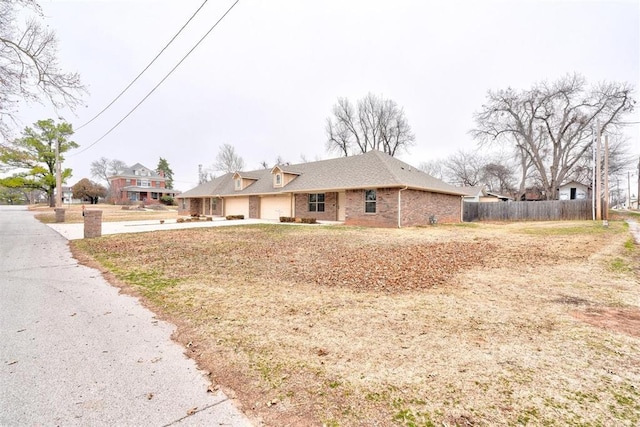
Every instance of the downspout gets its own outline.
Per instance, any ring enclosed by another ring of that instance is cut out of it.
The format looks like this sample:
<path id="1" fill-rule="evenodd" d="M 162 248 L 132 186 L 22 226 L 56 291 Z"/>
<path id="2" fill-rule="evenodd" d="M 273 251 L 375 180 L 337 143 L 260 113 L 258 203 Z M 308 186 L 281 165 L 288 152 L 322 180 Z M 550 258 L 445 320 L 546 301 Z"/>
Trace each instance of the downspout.
<path id="1" fill-rule="evenodd" d="M 404 186 L 406 187 L 400 189 L 398 192 L 398 228 L 401 228 L 401 192 L 407 190 L 408 188 L 408 186 Z"/>

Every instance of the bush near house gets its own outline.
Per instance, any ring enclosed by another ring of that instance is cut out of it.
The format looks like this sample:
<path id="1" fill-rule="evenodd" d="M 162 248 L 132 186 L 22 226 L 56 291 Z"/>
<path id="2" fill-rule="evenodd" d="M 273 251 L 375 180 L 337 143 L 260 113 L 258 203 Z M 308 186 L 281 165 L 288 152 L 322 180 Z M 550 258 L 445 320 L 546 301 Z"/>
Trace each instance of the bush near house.
<path id="1" fill-rule="evenodd" d="M 244 215 L 227 215 L 225 218 L 228 220 L 240 220 L 244 219 Z"/>
<path id="2" fill-rule="evenodd" d="M 312 224 L 316 224 L 317 222 L 316 218 L 312 217 L 304 217 L 300 218 L 296 217 L 291 217 L 281 216 L 279 220 L 284 223 L 297 223 Z"/>
<path id="3" fill-rule="evenodd" d="M 174 198 L 168 195 L 164 195 L 160 197 L 160 202 L 165 205 L 172 206 L 176 205 Z"/>

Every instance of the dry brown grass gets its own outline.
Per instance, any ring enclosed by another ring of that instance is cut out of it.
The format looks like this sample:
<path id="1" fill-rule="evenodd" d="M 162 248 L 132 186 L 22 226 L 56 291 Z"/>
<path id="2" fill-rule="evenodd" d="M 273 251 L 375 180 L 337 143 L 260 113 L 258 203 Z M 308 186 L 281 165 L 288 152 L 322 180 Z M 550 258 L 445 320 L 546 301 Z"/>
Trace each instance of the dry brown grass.
<path id="1" fill-rule="evenodd" d="M 639 425 L 640 417 L 640 315 L 640 285 L 638 279 L 638 250 L 630 244 L 625 224 L 614 221 L 607 230 L 590 221 L 446 226 L 390 230 L 337 227 L 253 226 L 158 232 L 141 248 L 137 237 L 127 235 L 73 242 L 75 254 L 91 254 L 130 292 L 138 293 L 152 309 L 179 325 L 176 337 L 201 366 L 211 372 L 212 381 L 233 392 L 248 414 L 270 426 L 443 425 Z"/>
<path id="2" fill-rule="evenodd" d="M 136 209 L 134 206 L 126 207 L 131 209 L 123 209 L 123 206 L 119 205 L 102 204 L 94 205 L 87 204 L 83 206 L 87 209 L 94 209 L 102 211 L 102 222 L 109 222 L 130 221 L 145 220 L 168 220 L 177 218 L 177 207 L 173 207 L 159 208 L 162 210 L 153 210 L 149 209 L 145 210 Z M 28 208 L 35 213 L 35 217 L 44 223 L 55 223 L 55 214 L 54 209 L 44 205 L 33 205 Z M 83 223 L 82 210 L 82 205 L 73 204 L 64 206 L 65 212 L 65 223 Z"/>

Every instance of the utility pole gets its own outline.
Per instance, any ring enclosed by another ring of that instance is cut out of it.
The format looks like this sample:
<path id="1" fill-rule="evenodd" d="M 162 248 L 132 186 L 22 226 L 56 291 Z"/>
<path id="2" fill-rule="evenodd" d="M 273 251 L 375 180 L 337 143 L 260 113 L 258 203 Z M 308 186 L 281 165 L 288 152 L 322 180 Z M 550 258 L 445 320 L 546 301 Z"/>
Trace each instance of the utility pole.
<path id="1" fill-rule="evenodd" d="M 605 135 L 604 158 L 604 190 L 603 225 L 608 226 L 609 211 L 609 134 Z"/>
<path id="2" fill-rule="evenodd" d="M 55 154 L 56 168 L 56 188 L 55 207 L 58 208 L 62 207 L 62 187 L 61 170 L 59 150 L 60 146 L 60 139 L 58 138 L 56 142 Z"/>
<path id="3" fill-rule="evenodd" d="M 630 209 L 631 201 L 630 183 L 630 173 L 628 170 L 628 184 L 627 193 L 628 191 L 627 198 L 628 202 L 627 203 L 627 209 Z"/>
<path id="4" fill-rule="evenodd" d="M 597 123 L 596 154 L 596 166 L 595 164 L 596 178 L 594 188 L 595 195 L 596 199 L 596 220 L 602 220 L 601 195 L 601 144 L 600 123 L 598 119 Z"/>

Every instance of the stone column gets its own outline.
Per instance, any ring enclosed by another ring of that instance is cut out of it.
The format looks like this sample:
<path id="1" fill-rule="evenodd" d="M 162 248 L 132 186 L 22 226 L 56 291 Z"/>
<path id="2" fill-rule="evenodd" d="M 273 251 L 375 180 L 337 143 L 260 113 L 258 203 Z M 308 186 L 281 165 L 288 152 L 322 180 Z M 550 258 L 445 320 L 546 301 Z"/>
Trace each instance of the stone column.
<path id="1" fill-rule="evenodd" d="M 63 208 L 54 208 L 55 216 L 55 222 L 57 223 L 61 223 L 65 222 L 65 209 Z"/>
<path id="2" fill-rule="evenodd" d="M 84 215 L 84 238 L 90 238 L 101 237 L 102 211 L 100 210 L 85 210 Z"/>

